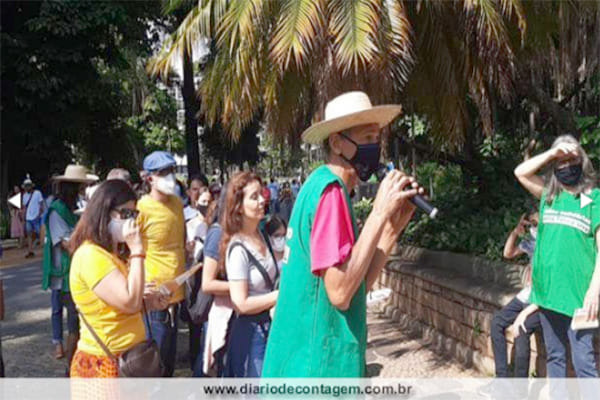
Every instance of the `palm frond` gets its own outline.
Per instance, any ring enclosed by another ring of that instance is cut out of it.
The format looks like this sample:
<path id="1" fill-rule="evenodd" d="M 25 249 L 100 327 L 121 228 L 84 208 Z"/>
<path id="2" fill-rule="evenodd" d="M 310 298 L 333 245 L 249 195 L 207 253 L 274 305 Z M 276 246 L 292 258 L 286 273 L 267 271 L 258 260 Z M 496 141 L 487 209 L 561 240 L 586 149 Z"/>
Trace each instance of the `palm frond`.
<path id="1" fill-rule="evenodd" d="M 411 25 L 406 14 L 406 9 L 401 1 L 384 0 L 382 10 L 382 27 L 378 31 L 378 58 L 380 62 L 375 64 L 375 70 L 381 69 L 393 82 L 393 86 L 400 87 L 405 83 L 414 64 L 414 55 L 412 49 L 413 38 Z"/>
<path id="2" fill-rule="evenodd" d="M 162 12 L 166 15 L 168 15 L 179 9 L 183 7 L 191 8 L 193 5 L 198 4 L 198 0 L 163 0 Z"/>
<path id="3" fill-rule="evenodd" d="M 194 45 L 204 38 L 214 37 L 216 31 L 216 27 L 220 22 L 226 10 L 229 0 L 201 0 L 198 7 L 194 7 L 186 16 L 176 31 L 166 39 L 158 54 L 149 61 L 147 68 L 149 75 L 153 76 L 157 76 L 165 79 L 172 70 L 173 65 L 179 63 L 184 51 L 191 53 Z"/>
<path id="4" fill-rule="evenodd" d="M 242 41 L 254 42 L 255 38 L 255 26 L 259 23 L 259 19 L 261 15 L 265 0 L 232 0 L 226 10 L 218 29 L 217 36 L 217 43 L 220 48 L 228 47 L 229 54 L 233 54 Z"/>
<path id="5" fill-rule="evenodd" d="M 375 36 L 380 24 L 377 11 L 377 0 L 334 0 L 329 3 L 331 12 L 330 31 L 334 38 L 336 64 L 341 67 L 344 74 L 352 70 L 355 73 L 364 68 L 372 61 L 376 54 Z"/>
<path id="6" fill-rule="evenodd" d="M 321 17 L 324 8 L 322 0 L 286 0 L 282 6 L 281 15 L 271 41 L 271 56 L 274 61 L 284 68 L 289 67 L 289 63 L 293 59 L 296 66 L 300 67 L 304 65 L 306 61 L 307 55 L 312 49 L 314 40 L 323 25 L 323 21 Z"/>
<path id="7" fill-rule="evenodd" d="M 250 42 L 243 40 L 232 55 L 227 51 L 218 51 L 212 65 L 208 67 L 200 88 L 200 94 L 203 98 L 211 100 L 203 102 L 203 111 L 210 126 L 220 122 L 232 141 L 238 140 L 244 128 L 253 118 L 262 105 L 262 82 L 268 58 L 268 50 L 262 42 Z"/>
<path id="8" fill-rule="evenodd" d="M 511 19 L 513 12 L 517 19 L 517 25 L 519 29 L 521 36 L 521 42 L 524 42 L 527 29 L 527 22 L 523 4 L 521 0 L 500 0 L 502 13 L 507 17 Z"/>

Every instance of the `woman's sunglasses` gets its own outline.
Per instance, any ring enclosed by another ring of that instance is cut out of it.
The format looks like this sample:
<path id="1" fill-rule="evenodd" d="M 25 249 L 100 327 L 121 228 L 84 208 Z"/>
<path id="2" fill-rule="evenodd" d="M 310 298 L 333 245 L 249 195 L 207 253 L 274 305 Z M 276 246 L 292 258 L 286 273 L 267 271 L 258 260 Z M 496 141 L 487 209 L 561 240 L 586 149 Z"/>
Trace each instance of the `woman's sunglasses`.
<path id="1" fill-rule="evenodd" d="M 119 210 L 115 210 L 119 215 L 121 219 L 132 219 L 130 218 L 136 219 L 139 214 L 139 211 L 135 209 L 124 208 Z"/>

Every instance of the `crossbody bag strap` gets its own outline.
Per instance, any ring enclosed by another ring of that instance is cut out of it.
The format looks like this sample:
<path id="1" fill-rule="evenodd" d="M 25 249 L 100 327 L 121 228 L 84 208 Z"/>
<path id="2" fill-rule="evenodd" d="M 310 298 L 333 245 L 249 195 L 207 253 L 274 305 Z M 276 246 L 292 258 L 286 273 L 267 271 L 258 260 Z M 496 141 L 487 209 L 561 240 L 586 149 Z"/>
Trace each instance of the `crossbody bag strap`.
<path id="1" fill-rule="evenodd" d="M 273 281 L 272 281 L 264 267 L 253 255 L 246 247 L 242 242 L 234 242 L 229 250 L 229 256 L 232 250 L 236 247 L 242 247 L 246 253 L 251 263 L 255 265 L 270 289 L 273 291 L 274 287 Z"/>
<path id="2" fill-rule="evenodd" d="M 274 262 L 276 272 L 275 273 L 275 280 L 276 282 L 278 278 L 280 273 L 278 266 L 277 260 L 271 245 L 270 240 L 267 234 L 263 231 L 261 231 L 261 234 L 269 252 L 272 258 L 273 264 Z"/>
<path id="3" fill-rule="evenodd" d="M 98 344 L 110 359 L 116 362 L 118 361 L 117 357 L 114 355 L 102 341 L 88 322 L 83 313 L 82 313 L 78 310 L 79 314 L 87 328 L 94 338 Z"/>

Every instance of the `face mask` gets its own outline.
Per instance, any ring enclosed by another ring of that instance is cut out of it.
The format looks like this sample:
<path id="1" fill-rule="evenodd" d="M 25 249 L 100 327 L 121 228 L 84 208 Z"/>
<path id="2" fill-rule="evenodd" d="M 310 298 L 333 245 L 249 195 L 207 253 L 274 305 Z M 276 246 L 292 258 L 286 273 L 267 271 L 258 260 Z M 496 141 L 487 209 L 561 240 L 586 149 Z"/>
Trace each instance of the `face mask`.
<path id="1" fill-rule="evenodd" d="M 537 227 L 530 226 L 532 227 L 529 228 L 529 232 L 532 237 L 532 238 L 536 239 L 537 235 Z"/>
<path id="2" fill-rule="evenodd" d="M 364 144 L 360 145 L 346 135 L 342 134 L 341 136 L 355 145 L 357 149 L 355 154 L 351 159 L 347 159 L 344 155 L 341 155 L 345 160 L 351 164 L 357 173 L 358 177 L 363 181 L 367 181 L 371 176 L 374 173 L 379 169 L 380 163 L 379 164 L 380 156 L 380 144 L 378 143 Z"/>
<path id="3" fill-rule="evenodd" d="M 121 219 L 111 218 L 108 226 L 109 232 L 111 236 L 115 242 L 120 243 L 125 242 L 125 239 L 123 231 L 125 220 Z"/>
<path id="4" fill-rule="evenodd" d="M 176 185 L 177 187 L 175 176 L 171 173 L 164 177 L 158 176 L 152 176 L 156 183 L 155 184 L 157 190 L 166 195 L 174 195 L 176 192 Z"/>
<path id="5" fill-rule="evenodd" d="M 555 169 L 554 173 L 558 181 L 564 185 L 569 186 L 575 186 L 580 182 L 582 174 L 582 164 L 576 164 L 572 165 L 558 169 Z"/>
<path id="6" fill-rule="evenodd" d="M 285 248 L 286 239 L 285 236 L 272 236 L 270 239 L 273 251 L 279 252 L 283 252 Z"/>
<path id="7" fill-rule="evenodd" d="M 206 214 L 208 207 L 207 205 L 198 205 L 197 208 L 200 213 L 204 216 L 206 216 Z"/>

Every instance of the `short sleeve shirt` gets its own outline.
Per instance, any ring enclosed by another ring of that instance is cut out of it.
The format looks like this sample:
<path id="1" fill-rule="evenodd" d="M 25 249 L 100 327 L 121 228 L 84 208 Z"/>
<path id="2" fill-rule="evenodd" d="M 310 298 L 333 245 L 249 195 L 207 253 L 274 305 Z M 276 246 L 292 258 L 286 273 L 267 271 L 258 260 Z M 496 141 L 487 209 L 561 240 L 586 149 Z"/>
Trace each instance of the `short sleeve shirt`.
<path id="1" fill-rule="evenodd" d="M 140 343 L 145 340 L 145 329 L 141 313 L 128 314 L 110 305 L 97 296 L 93 291 L 94 287 L 116 268 L 127 278 L 128 268 L 120 259 L 101 247 L 90 242 L 85 242 L 77 249 L 73 255 L 70 274 L 70 287 L 73 300 L 86 319 L 109 350 L 117 355 L 129 349 L 134 345 Z M 104 356 L 104 352 L 82 322 L 81 336 L 78 345 L 78 349 L 89 354 Z"/>
<path id="2" fill-rule="evenodd" d="M 167 281 L 175 279 L 179 275 L 184 272 L 185 264 L 185 239 L 186 235 L 182 201 L 177 197 L 170 195 L 166 203 L 160 202 L 147 195 L 138 201 L 137 206 L 140 212 L 138 220 L 146 252 L 145 266 L 147 282 L 155 282 L 160 285 Z M 183 287 L 180 287 L 172 297 L 171 302 L 175 303 L 184 299 Z"/>
<path id="3" fill-rule="evenodd" d="M 268 274 L 274 283 L 277 272 L 277 266 L 268 249 L 264 256 L 259 252 L 249 243 L 239 236 L 235 235 L 232 239 L 228 247 L 226 257 L 226 264 L 227 276 L 229 281 L 243 280 L 248 282 L 248 296 L 265 294 L 271 292 L 271 289 L 261 273 L 255 264 L 251 262 L 248 252 L 252 254 L 255 258 L 261 264 Z M 248 251 L 240 246 L 234 246 L 236 242 L 241 242 Z"/>
<path id="4" fill-rule="evenodd" d="M 593 274 L 597 255 L 595 235 L 600 225 L 600 189 L 593 189 L 589 194 L 578 196 L 562 191 L 550 204 L 546 204 L 546 194 L 542 196 L 540 207 L 540 220 L 538 226 L 537 242 L 533 260 L 531 303 L 568 316 L 573 316 L 575 309 L 581 308 Z"/>
<path id="5" fill-rule="evenodd" d="M 222 228 L 217 224 L 213 224 L 207 232 L 203 250 L 204 257 L 210 257 L 218 262 L 220 259 L 219 248 L 222 235 Z"/>
<path id="6" fill-rule="evenodd" d="M 27 205 L 26 216 L 26 220 L 31 221 L 37 219 L 40 215 L 40 207 L 42 207 L 43 201 L 43 197 L 40 191 L 35 190 L 31 193 L 24 193 L 22 201 L 23 205 Z"/>
<path id="7" fill-rule="evenodd" d="M 313 273 L 320 274 L 329 267 L 336 266 L 343 264 L 350 253 L 355 241 L 352 221 L 349 210 L 343 190 L 338 184 L 332 184 L 326 188 L 322 195 L 316 212 L 310 237 L 311 255 L 311 269 Z"/>

